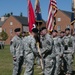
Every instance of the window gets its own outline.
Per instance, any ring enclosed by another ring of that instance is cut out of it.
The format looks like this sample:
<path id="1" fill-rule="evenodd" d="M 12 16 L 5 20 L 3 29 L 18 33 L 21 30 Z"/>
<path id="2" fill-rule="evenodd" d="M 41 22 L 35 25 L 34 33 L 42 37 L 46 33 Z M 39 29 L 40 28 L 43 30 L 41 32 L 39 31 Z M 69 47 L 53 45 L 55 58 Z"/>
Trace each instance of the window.
<path id="1" fill-rule="evenodd" d="M 61 21 L 61 18 L 57 18 L 57 21 Z"/>
<path id="2" fill-rule="evenodd" d="M 61 26 L 59 24 L 57 27 L 57 31 L 60 31 L 61 30 Z"/>
<path id="3" fill-rule="evenodd" d="M 10 29 L 10 33 L 13 33 L 13 29 Z"/>
<path id="4" fill-rule="evenodd" d="M 70 28 L 70 24 L 69 26 L 68 24 L 66 28 Z"/>
<path id="5" fill-rule="evenodd" d="M 10 25 L 13 25 L 13 22 L 10 22 Z"/>
<path id="6" fill-rule="evenodd" d="M 6 32 L 6 29 L 4 29 L 4 32 Z"/>

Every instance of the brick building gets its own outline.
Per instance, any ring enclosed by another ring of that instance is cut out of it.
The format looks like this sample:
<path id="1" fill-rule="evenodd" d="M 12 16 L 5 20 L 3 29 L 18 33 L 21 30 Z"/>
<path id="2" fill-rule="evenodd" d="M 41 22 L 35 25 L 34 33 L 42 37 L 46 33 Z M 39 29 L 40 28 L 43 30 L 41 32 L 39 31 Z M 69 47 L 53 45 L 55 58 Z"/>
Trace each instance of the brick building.
<path id="1" fill-rule="evenodd" d="M 60 10 L 59 9 L 56 15 L 56 24 L 54 28 L 54 29 L 58 30 L 60 33 L 60 31 L 64 31 L 66 27 L 67 28 L 71 28 L 70 29 L 72 28 L 71 21 L 71 12 Z"/>
<path id="2" fill-rule="evenodd" d="M 8 38 L 5 42 L 5 44 L 10 44 L 10 39 L 15 35 L 14 30 L 15 28 L 20 27 L 21 29 L 21 31 L 25 31 L 28 32 L 29 31 L 28 28 L 28 21 L 27 17 L 13 16 L 9 16 L 11 17 L 6 18 L 8 17 L 4 17 L 0 18 L 0 33 L 3 29 L 8 35 Z M 75 29 L 75 26 L 71 25 L 71 12 L 60 10 L 59 9 L 56 15 L 56 24 L 54 28 L 55 29 L 59 31 L 60 33 L 60 31 L 64 31 L 65 29 L 66 28 L 70 28 L 71 30 L 71 28 Z M 46 26 L 46 23 L 43 19 L 43 22 L 41 26 L 42 28 L 42 26 Z"/>
<path id="3" fill-rule="evenodd" d="M 10 17 L 3 21 L 3 23 L 1 25 L 1 29 L 5 31 L 8 35 L 8 38 L 5 42 L 5 44 L 10 44 L 10 42 L 11 38 L 15 35 L 14 30 L 14 29 L 18 27 L 19 29 L 20 27 L 22 32 L 23 31 L 28 32 L 29 31 L 28 26 L 28 18 L 27 17 L 15 16 L 10 16 Z M 45 23 L 44 20 L 41 26 L 45 26 Z"/>

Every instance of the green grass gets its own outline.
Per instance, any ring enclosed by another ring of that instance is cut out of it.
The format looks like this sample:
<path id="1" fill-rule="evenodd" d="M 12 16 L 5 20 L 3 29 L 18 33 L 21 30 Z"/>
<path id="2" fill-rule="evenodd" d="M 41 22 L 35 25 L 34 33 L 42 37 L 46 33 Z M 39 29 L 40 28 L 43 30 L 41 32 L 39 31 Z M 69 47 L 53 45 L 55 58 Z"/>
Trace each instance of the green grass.
<path id="1" fill-rule="evenodd" d="M 10 54 L 9 46 L 5 46 L 5 49 L 0 49 L 0 75 L 12 75 L 13 66 L 12 57 L 11 52 Z M 36 67 L 38 66 L 35 66 L 34 73 L 34 75 L 39 75 L 39 74 L 41 71 L 41 69 L 37 69 Z M 74 58 L 73 69 L 74 71 L 75 69 L 75 60 Z M 21 75 L 24 75 L 25 68 L 24 67 Z"/>
<path id="2" fill-rule="evenodd" d="M 0 75 L 12 75 L 13 66 L 13 62 L 11 52 L 10 54 L 9 46 L 5 46 L 5 49 L 0 49 Z M 36 65 L 35 68 L 34 74 L 37 75 L 39 75 L 37 74 L 41 72 L 41 69 L 36 69 Z M 24 75 L 25 68 L 24 67 L 21 75 Z"/>

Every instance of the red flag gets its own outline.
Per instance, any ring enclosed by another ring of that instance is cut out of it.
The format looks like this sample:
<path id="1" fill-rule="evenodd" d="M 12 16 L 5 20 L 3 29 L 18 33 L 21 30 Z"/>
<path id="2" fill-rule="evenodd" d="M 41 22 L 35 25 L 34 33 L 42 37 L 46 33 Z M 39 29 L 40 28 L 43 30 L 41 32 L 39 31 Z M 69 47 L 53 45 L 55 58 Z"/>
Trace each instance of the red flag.
<path id="1" fill-rule="evenodd" d="M 32 27 L 33 29 L 35 25 L 35 17 L 34 12 L 31 1 L 29 0 L 28 1 L 28 19 L 29 31 L 30 32 L 32 31 Z"/>
<path id="2" fill-rule="evenodd" d="M 48 16 L 47 27 L 48 30 L 52 31 L 54 26 L 54 18 L 56 14 L 57 10 L 57 5 L 56 0 L 50 0 L 49 8 L 48 12 Z"/>

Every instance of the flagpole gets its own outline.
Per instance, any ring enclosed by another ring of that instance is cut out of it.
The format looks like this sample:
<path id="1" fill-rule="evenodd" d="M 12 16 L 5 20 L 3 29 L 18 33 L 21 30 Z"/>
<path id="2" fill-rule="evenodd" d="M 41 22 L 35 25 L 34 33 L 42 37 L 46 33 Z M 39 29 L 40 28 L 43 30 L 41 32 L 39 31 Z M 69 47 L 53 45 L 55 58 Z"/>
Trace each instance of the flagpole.
<path id="1" fill-rule="evenodd" d="M 40 31 L 38 36 L 39 38 L 39 39 L 37 43 L 39 55 L 41 56 L 40 60 L 42 71 L 44 71 L 44 62 L 43 64 L 44 60 L 43 62 L 43 57 L 40 50 L 41 45 L 40 38 Z M 39 31 L 40 29 L 40 25 L 41 27 L 42 22 L 38 21 L 36 21 L 37 23 L 37 27 Z"/>
<path id="2" fill-rule="evenodd" d="M 39 30 L 42 24 L 42 18 L 41 13 L 40 4 L 39 0 L 36 0 L 35 3 L 35 10 L 36 22 L 36 26 L 38 29 Z M 37 43 L 38 49 L 38 51 L 41 57 L 40 59 L 42 71 L 43 71 L 44 68 L 43 63 L 43 59 L 40 49 L 41 44 L 40 39 L 40 31 L 38 37 L 39 39 Z"/>

